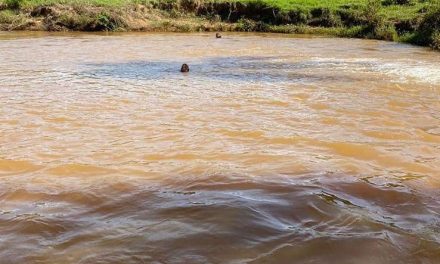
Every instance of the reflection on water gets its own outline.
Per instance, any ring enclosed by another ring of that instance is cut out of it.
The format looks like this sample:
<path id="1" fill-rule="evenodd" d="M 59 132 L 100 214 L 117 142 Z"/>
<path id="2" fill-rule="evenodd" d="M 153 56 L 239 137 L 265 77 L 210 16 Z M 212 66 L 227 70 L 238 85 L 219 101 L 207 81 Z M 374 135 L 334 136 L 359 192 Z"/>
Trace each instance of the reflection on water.
<path id="1" fill-rule="evenodd" d="M 70 34 L 0 33 L 0 263 L 332 263 L 438 263 L 440 259 L 440 92 L 440 55 L 426 49 L 386 42 L 319 38 L 295 38 L 277 35 L 232 34 L 219 40 L 208 34 L 126 34 L 110 35 Z M 182 75 L 179 71 L 182 62 L 190 64 L 191 72 Z"/>

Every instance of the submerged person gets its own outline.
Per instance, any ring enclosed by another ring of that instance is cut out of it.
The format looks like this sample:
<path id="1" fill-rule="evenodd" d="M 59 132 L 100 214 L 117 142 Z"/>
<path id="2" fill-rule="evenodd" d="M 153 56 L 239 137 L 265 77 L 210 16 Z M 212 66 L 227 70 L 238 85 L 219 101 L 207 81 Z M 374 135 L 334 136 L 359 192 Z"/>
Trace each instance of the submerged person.
<path id="1" fill-rule="evenodd" d="M 185 62 L 183 65 L 182 63 L 181 70 L 179 71 L 184 72 L 189 72 L 189 67 Z"/>
<path id="2" fill-rule="evenodd" d="M 222 37 L 220 33 L 217 32 L 216 34 L 216 38 L 221 38 Z"/>

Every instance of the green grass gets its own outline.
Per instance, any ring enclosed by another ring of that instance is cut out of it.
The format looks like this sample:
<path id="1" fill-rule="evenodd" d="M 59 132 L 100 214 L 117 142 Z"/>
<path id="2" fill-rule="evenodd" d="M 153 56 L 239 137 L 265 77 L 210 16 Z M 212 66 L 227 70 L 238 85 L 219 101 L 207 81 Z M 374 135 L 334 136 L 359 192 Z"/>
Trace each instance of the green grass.
<path id="1" fill-rule="evenodd" d="M 369 0 L 326 0 L 322 1 L 318 0 L 262 0 L 262 1 L 271 5 L 272 6 L 278 7 L 283 10 L 302 9 L 324 8 L 328 8 L 331 10 L 336 10 L 344 6 L 366 6 Z M 420 2 L 416 1 L 414 6 L 408 5 L 396 5 L 384 6 L 381 11 L 384 16 L 389 19 L 411 19 L 417 16 L 420 9 L 429 5 L 429 1 Z"/>
<path id="2" fill-rule="evenodd" d="M 4 10 L 0 11 L 0 23 L 7 23 L 9 24 L 13 22 L 16 17 L 17 14 L 14 11 L 10 10 Z"/>
<path id="3" fill-rule="evenodd" d="M 112 7 L 122 6 L 135 3 L 138 1 L 132 0 L 0 0 L 0 3 L 17 2 L 20 4 L 20 7 L 25 8 L 29 8 L 37 6 L 45 5 L 62 4 L 70 4 L 82 5 L 105 6 L 114 6 Z"/>
<path id="4" fill-rule="evenodd" d="M 263 2 L 267 3 L 274 6 L 281 8 L 283 10 L 290 10 L 300 8 L 308 9 L 320 7 L 325 7 L 331 9 L 336 9 L 344 5 L 364 5 L 368 2 L 365 0 L 322 0 L 324 1 L 316 0 L 263 0 Z"/>
<path id="5" fill-rule="evenodd" d="M 428 6 L 428 3 L 423 3 L 419 2 L 412 6 L 408 6 L 396 5 L 386 6 L 381 10 L 381 14 L 383 14 L 387 19 L 394 20 L 399 20 L 412 19 L 418 16 L 419 14 L 419 10 L 420 10 L 425 7 Z"/>

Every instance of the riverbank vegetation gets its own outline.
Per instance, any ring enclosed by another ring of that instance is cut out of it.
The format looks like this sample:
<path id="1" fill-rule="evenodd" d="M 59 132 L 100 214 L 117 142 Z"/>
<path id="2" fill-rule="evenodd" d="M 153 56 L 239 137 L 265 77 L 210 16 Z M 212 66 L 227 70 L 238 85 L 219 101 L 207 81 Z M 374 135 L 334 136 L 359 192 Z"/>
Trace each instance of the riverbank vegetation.
<path id="1" fill-rule="evenodd" d="M 325 34 L 345 37 L 368 38 L 406 42 L 440 49 L 440 5 L 438 0 L 333 0 L 326 1 L 313 0 L 0 0 L 0 30 L 38 30 L 61 31 L 67 30 L 88 31 L 179 31 L 183 32 L 198 31 L 246 31 Z"/>

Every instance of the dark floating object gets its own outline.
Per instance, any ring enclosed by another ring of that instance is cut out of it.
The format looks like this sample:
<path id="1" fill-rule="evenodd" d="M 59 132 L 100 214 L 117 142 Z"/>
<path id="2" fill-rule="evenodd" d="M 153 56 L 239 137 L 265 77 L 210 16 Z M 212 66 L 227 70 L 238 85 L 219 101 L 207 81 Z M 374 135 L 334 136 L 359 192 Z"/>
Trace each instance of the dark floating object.
<path id="1" fill-rule="evenodd" d="M 220 33 L 216 33 L 216 38 L 222 38 L 221 34 Z"/>
<path id="2" fill-rule="evenodd" d="M 183 65 L 182 63 L 181 70 L 179 71 L 184 72 L 189 72 L 189 66 L 188 65 L 184 63 Z"/>

